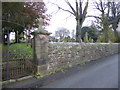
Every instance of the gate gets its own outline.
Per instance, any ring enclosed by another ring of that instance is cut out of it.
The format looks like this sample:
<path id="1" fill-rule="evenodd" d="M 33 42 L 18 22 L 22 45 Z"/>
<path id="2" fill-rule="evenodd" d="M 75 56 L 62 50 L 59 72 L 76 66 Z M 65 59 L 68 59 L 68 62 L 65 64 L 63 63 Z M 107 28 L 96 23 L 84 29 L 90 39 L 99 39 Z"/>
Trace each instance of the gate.
<path id="1" fill-rule="evenodd" d="M 3 51 L 2 56 L 3 54 L 2 67 L 2 79 L 3 81 L 7 80 L 20 78 L 25 76 L 32 75 L 34 74 L 36 70 L 35 71 L 36 67 L 35 69 L 35 63 L 33 57 L 33 50 L 32 52 L 33 48 L 32 49 L 30 45 L 27 45 L 27 43 L 19 43 L 11 44 L 10 41 L 9 33 L 7 37 L 7 41 L 6 45 L 3 45 Z"/>

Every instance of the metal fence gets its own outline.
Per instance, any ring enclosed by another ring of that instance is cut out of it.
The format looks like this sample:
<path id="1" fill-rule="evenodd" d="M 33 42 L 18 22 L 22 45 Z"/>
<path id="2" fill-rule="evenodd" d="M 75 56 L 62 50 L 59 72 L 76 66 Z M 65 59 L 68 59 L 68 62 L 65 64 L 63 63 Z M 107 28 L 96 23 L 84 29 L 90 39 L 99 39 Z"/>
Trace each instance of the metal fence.
<path id="1" fill-rule="evenodd" d="M 36 67 L 35 69 L 35 63 L 33 59 L 33 55 L 32 48 L 30 49 L 32 50 L 26 49 L 31 47 L 26 45 L 26 48 L 24 49 L 17 47 L 11 47 L 9 38 L 8 36 L 8 40 L 7 45 L 3 46 L 3 51 L 2 56 L 3 54 L 2 65 L 2 78 L 3 82 L 5 80 L 15 79 L 29 75 L 33 75 L 34 74 L 36 70 L 35 71 Z M 25 42 L 24 44 L 26 44 Z"/>
<path id="2" fill-rule="evenodd" d="M 5 59 L 3 59 L 2 68 L 2 78 L 3 80 L 16 79 L 24 76 L 31 75 L 35 73 L 35 64 L 32 59 L 33 58 L 29 58 L 29 54 L 25 53 L 27 54 L 23 54 L 27 57 L 25 58 L 26 57 L 21 57 L 17 58 L 18 53 L 17 55 L 13 54 L 10 54 L 10 56 L 9 60 Z"/>

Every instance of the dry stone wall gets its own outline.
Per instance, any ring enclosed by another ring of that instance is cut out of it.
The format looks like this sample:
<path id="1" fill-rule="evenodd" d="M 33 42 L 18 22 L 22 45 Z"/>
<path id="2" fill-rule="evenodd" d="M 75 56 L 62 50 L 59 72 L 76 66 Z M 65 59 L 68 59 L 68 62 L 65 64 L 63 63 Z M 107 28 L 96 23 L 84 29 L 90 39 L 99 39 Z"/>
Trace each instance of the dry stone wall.
<path id="1" fill-rule="evenodd" d="M 33 33 L 34 37 L 33 44 L 34 49 L 33 52 L 34 59 L 36 66 L 36 73 L 38 77 L 42 77 L 51 73 L 53 73 L 57 70 L 62 69 L 60 68 L 72 67 L 74 65 L 80 64 L 86 62 L 88 62 L 92 60 L 97 60 L 97 59 L 112 55 L 113 54 L 118 53 L 119 47 L 120 45 L 117 43 L 76 43 L 70 42 L 72 43 L 66 42 L 68 43 L 58 42 L 48 42 L 50 33 L 44 30 L 39 30 Z"/>
<path id="2" fill-rule="evenodd" d="M 88 62 L 92 60 L 94 60 L 108 56 L 112 55 L 113 54 L 118 53 L 118 43 L 65 43 L 59 42 L 55 42 L 53 43 L 49 43 L 48 46 L 48 68 L 46 69 L 56 69 L 54 68 L 59 69 L 65 67 L 70 67 L 74 65 L 78 64 L 82 62 Z"/>

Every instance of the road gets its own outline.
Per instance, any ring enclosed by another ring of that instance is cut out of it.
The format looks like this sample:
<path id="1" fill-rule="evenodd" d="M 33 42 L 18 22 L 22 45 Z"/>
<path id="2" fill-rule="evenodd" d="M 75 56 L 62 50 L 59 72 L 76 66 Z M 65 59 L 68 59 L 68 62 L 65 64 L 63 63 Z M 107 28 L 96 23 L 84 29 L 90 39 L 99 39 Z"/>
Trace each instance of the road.
<path id="1" fill-rule="evenodd" d="M 100 62 L 91 66 L 90 67 L 75 73 L 71 75 L 66 77 L 59 80 L 54 81 L 47 85 L 42 87 L 43 88 L 118 88 L 118 57 L 119 55 L 117 54 L 109 57 L 103 58 L 105 59 Z"/>

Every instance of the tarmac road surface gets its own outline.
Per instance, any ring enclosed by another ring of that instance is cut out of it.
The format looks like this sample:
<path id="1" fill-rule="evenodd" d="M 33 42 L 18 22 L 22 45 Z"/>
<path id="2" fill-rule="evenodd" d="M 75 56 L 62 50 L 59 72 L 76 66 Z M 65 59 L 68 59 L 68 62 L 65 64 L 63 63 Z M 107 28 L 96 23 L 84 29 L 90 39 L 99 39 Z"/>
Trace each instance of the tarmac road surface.
<path id="1" fill-rule="evenodd" d="M 118 88 L 118 62 L 119 58 L 118 57 L 120 54 L 117 54 L 104 58 L 104 60 L 103 60 L 99 63 L 92 65 L 90 67 L 83 70 L 81 70 L 69 76 L 66 76 L 66 77 L 55 81 L 50 83 L 50 84 L 47 85 L 40 88 Z"/>

